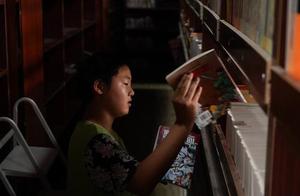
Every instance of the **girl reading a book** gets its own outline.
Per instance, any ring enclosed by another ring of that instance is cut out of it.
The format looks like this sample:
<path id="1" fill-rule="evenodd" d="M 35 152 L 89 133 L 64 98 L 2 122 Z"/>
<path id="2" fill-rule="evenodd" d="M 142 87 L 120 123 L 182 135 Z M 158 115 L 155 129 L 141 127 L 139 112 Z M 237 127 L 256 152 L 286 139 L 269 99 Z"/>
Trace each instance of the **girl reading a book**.
<path id="1" fill-rule="evenodd" d="M 124 144 L 122 140 L 112 128 L 115 119 L 128 114 L 134 94 L 132 87 L 132 77 L 128 65 L 117 56 L 105 55 L 107 56 L 93 56 L 84 66 L 79 72 L 82 76 L 83 98 L 85 98 L 85 110 L 82 119 L 78 122 L 70 140 L 68 156 L 68 191 L 70 195 L 147 195 L 151 193 L 159 182 L 174 160 L 185 140 L 192 129 L 198 107 L 198 101 L 201 94 L 201 88 L 199 85 L 199 79 L 193 79 L 193 74 L 187 74 L 182 77 L 174 92 L 172 100 L 176 115 L 176 121 L 172 126 L 169 134 L 156 149 L 143 160 L 139 162 L 127 152 Z"/>

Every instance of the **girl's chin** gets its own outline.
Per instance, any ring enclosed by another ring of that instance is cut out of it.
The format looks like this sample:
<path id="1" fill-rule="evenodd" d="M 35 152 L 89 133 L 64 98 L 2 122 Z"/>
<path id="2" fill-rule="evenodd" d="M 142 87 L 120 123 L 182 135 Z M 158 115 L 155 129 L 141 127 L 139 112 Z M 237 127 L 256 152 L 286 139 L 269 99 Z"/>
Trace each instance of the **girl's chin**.
<path id="1" fill-rule="evenodd" d="M 129 110 L 125 111 L 124 111 L 117 116 L 117 117 L 121 117 L 127 115 L 129 112 Z"/>

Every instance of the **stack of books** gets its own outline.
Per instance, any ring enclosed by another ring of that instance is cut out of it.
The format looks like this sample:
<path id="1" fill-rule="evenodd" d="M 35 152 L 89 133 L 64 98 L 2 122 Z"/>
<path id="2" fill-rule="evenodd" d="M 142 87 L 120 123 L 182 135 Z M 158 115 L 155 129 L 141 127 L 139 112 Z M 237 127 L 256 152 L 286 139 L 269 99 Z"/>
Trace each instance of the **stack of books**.
<path id="1" fill-rule="evenodd" d="M 266 115 L 262 110 L 259 105 L 255 104 L 239 103 L 231 103 L 231 106 L 228 112 L 226 127 L 226 138 L 235 162 L 241 177 L 242 183 L 246 196 L 264 196 L 265 176 L 266 154 L 267 145 L 267 141 L 268 119 Z"/>

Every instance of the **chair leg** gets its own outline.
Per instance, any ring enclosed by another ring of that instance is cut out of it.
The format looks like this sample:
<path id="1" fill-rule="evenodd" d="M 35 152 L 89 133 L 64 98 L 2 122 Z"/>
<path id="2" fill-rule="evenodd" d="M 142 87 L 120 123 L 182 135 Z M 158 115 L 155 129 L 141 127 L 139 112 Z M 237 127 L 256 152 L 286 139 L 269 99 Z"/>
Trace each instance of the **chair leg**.
<path id="1" fill-rule="evenodd" d="M 0 170 L 0 177 L 2 181 L 4 184 L 4 185 L 8 192 L 10 196 L 16 196 L 16 194 L 13 188 L 9 182 L 7 178 L 2 170 Z"/>

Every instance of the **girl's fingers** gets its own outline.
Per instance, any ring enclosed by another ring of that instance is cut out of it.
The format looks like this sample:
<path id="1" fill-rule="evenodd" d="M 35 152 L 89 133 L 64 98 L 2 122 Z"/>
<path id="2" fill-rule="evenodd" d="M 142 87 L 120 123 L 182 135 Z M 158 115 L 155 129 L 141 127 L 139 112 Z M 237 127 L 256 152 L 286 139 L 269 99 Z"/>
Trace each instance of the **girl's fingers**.
<path id="1" fill-rule="evenodd" d="M 188 100 L 192 100 L 195 94 L 195 93 L 200 81 L 199 78 L 197 78 L 191 82 L 190 86 L 186 95 L 186 99 Z"/>
<path id="2" fill-rule="evenodd" d="M 185 97 L 188 91 L 192 80 L 193 74 L 191 73 L 189 74 L 185 74 L 181 79 L 176 89 L 175 93 L 177 96 L 181 96 Z"/>
<path id="3" fill-rule="evenodd" d="M 193 102 L 199 102 L 200 97 L 202 93 L 202 87 L 198 85 L 197 88 L 196 92 L 195 93 L 193 98 L 192 99 Z"/>

